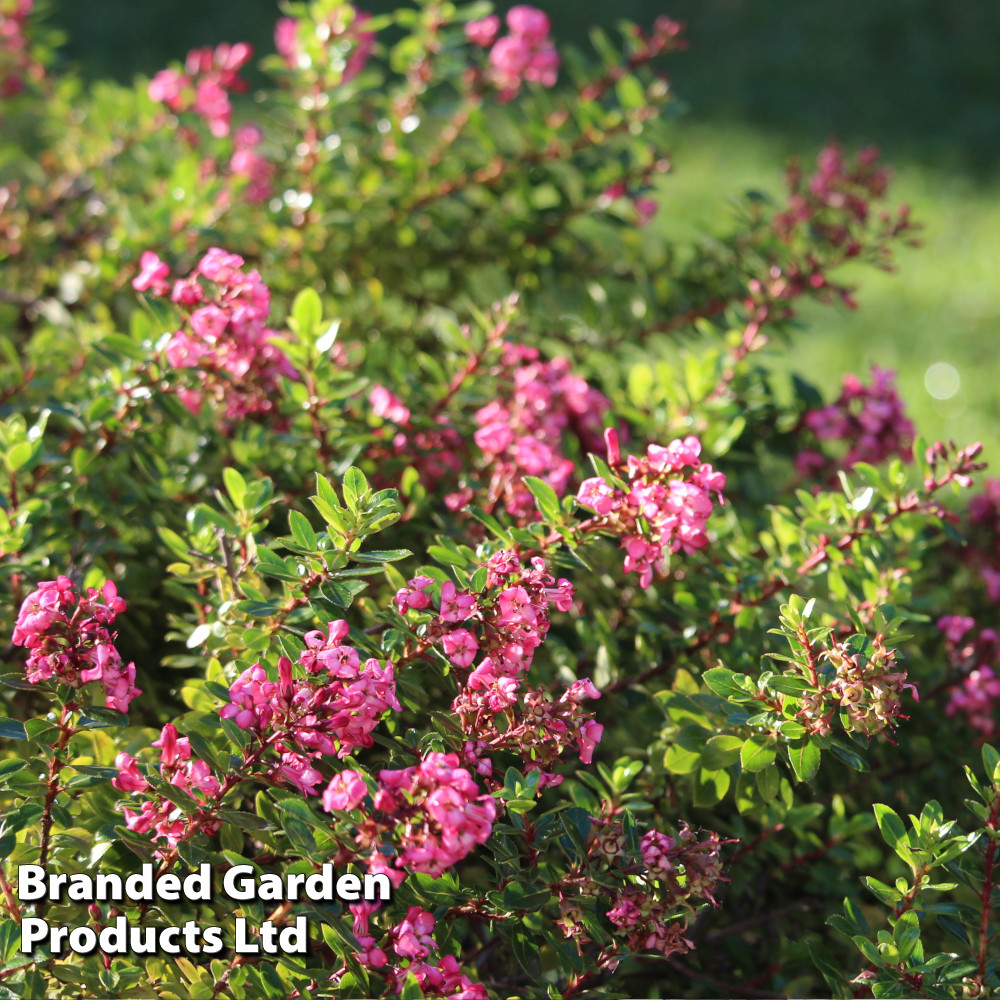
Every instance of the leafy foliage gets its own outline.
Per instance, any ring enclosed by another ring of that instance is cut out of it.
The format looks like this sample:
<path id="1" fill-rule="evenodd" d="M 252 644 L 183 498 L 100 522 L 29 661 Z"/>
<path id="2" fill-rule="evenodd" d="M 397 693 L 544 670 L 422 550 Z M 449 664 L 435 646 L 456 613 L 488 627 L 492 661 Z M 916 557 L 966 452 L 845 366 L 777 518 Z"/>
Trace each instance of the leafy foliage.
<path id="1" fill-rule="evenodd" d="M 813 175 L 791 168 L 784 202 L 756 192 L 743 200 L 730 230 L 684 246 L 649 228 L 651 179 L 669 170 L 676 103 L 660 61 L 683 44 L 676 22 L 593 35 L 594 56 L 557 47 L 543 12 L 520 6 L 501 26 L 485 5 L 426 2 L 375 18 L 337 0 L 290 5 L 265 64 L 276 85 L 240 104 L 246 46 L 207 48 L 129 88 L 51 75 L 49 41 L 16 4 L 18 93 L 6 102 L 0 217 L 4 367 L 0 371 L 0 599 L 14 628 L 4 655 L 0 764 L 0 993 L 7 997 L 156 997 L 774 995 L 987 996 L 1000 987 L 992 945 L 997 882 L 996 633 L 970 631 L 998 600 L 996 483 L 961 506 L 981 466 L 978 447 L 917 441 L 886 371 L 833 388 L 816 372 L 779 387 L 763 350 L 804 335 L 793 315 L 800 300 L 852 301 L 838 269 L 857 260 L 883 269 L 914 228 L 905 211 L 886 208 L 889 175 L 872 151 L 823 150 Z M 283 878 L 335 869 L 389 880 L 395 892 L 379 907 L 332 899 L 125 901 L 19 900 L 18 865 L 71 874 L 183 873 L 206 863 L 218 874 L 238 863 Z M 222 954 L 112 956 L 42 946 L 24 955 L 18 925 L 31 917 L 76 927 L 221 927 Z M 230 949 L 240 921 L 289 928 L 301 916 L 311 923 L 306 954 L 240 956 Z M 956 771 L 981 755 L 987 783 L 972 771 L 974 830 L 959 832 Z"/>

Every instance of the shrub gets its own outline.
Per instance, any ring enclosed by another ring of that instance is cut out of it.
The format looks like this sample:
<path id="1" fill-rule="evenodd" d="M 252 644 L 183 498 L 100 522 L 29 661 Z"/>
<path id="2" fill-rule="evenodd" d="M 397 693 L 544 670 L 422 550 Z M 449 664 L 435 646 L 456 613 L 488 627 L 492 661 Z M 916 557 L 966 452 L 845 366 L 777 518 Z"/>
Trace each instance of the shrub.
<path id="1" fill-rule="evenodd" d="M 1000 757 L 985 741 L 997 735 L 997 634 L 987 627 L 997 600 L 996 482 L 975 494 L 979 447 L 920 441 L 885 370 L 830 386 L 820 372 L 778 379 L 765 351 L 795 342 L 799 300 L 855 303 L 840 267 L 859 261 L 884 268 L 915 231 L 905 209 L 888 208 L 889 174 L 873 151 L 822 150 L 814 173 L 792 165 L 784 198 L 744 197 L 729 229 L 688 244 L 670 238 L 669 143 L 681 126 L 661 60 L 684 43 L 674 21 L 593 34 L 596 62 L 561 47 L 541 10 L 430 2 L 375 17 L 338 0 L 293 4 L 277 25 L 272 89 L 241 99 L 248 46 L 222 43 L 127 89 L 53 71 L 52 41 L 21 0 L 0 6 L 5 132 L 0 210 L 4 368 L 0 372 L 0 596 L 9 618 L 0 773 L 0 993 L 7 997 L 648 996 L 988 996 L 1000 987 L 995 951 Z M 90 897 L 84 875 L 124 884 L 121 896 Z M 957 777 L 964 766 L 976 797 L 965 806 Z"/>

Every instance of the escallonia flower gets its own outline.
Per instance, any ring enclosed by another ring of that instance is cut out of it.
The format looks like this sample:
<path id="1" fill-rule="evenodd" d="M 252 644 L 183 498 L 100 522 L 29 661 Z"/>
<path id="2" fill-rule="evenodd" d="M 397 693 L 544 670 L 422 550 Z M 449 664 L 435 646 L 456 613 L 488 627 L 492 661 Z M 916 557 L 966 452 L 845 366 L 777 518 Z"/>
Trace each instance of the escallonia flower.
<path id="1" fill-rule="evenodd" d="M 625 552 L 624 570 L 639 573 L 641 587 L 649 588 L 655 575 L 663 575 L 667 570 L 670 553 L 682 551 L 688 555 L 708 545 L 706 523 L 714 508 L 713 494 L 721 503 L 726 476 L 700 460 L 701 442 L 694 436 L 676 440 L 665 446 L 649 444 L 645 458 L 630 457 L 622 464 L 617 432 L 610 427 L 605 433 L 609 467 L 624 480 L 621 487 L 610 484 L 603 477 L 592 477 L 581 483 L 576 500 L 599 515 L 591 528 L 617 535 Z"/>

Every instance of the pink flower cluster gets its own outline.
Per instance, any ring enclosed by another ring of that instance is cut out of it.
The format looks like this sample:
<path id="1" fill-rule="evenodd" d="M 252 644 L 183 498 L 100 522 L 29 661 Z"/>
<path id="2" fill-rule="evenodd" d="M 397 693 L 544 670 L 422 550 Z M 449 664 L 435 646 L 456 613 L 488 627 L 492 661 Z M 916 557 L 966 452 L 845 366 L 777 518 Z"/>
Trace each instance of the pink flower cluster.
<path id="1" fill-rule="evenodd" d="M 786 172 L 790 193 L 786 210 L 774 218 L 774 232 L 786 242 L 808 231 L 813 244 L 824 243 L 841 251 L 849 258 L 860 255 L 866 242 L 863 230 L 870 219 L 870 201 L 885 198 L 892 172 L 878 166 L 880 154 L 876 147 L 860 150 L 851 166 L 846 162 L 841 148 L 834 142 L 822 149 L 817 159 L 817 171 L 806 179 L 797 164 L 792 164 Z M 905 207 L 892 235 L 910 228 Z M 854 303 L 848 296 L 844 299 L 850 306 Z M 889 226 L 889 217 L 883 216 L 883 222 Z"/>
<path id="2" fill-rule="evenodd" d="M 648 225 L 658 211 L 659 205 L 656 200 L 639 196 L 631 192 L 625 182 L 618 182 L 605 189 L 597 200 L 597 207 L 603 209 L 607 208 L 618 199 L 628 199 L 634 208 L 637 226 L 642 227 Z"/>
<path id="3" fill-rule="evenodd" d="M 977 570 L 986 587 L 987 597 L 992 604 L 1000 603 L 1000 479 L 990 478 L 984 481 L 982 491 L 970 499 L 968 509 L 969 523 L 966 530 L 969 544 L 963 546 L 955 555 Z"/>
<path id="4" fill-rule="evenodd" d="M 493 773 L 489 754 L 505 749 L 523 756 L 527 770 L 541 771 L 543 784 L 560 784 L 562 777 L 544 771 L 568 746 L 576 744 L 581 760 L 588 764 L 604 730 L 582 707 L 583 700 L 601 696 L 589 680 L 578 680 L 553 703 L 542 691 L 529 689 L 522 694 L 522 679 L 549 629 L 552 608 L 567 612 L 573 604 L 573 590 L 568 580 L 553 578 L 540 556 L 524 567 L 516 553 L 501 549 L 485 561 L 486 577 L 482 591 L 459 590 L 451 580 L 441 585 L 437 602 L 429 591 L 434 582 L 427 576 L 414 577 L 396 595 L 396 606 L 402 615 L 411 610 L 436 612 L 426 634 L 454 666 L 469 671 L 452 705 L 468 737 L 464 749 L 465 760 L 484 776 Z"/>
<path id="5" fill-rule="evenodd" d="M 909 209 L 904 205 L 894 218 L 887 211 L 872 212 L 871 203 L 885 198 L 891 172 L 878 166 L 879 150 L 872 148 L 861 150 L 853 164 L 848 164 L 838 146 L 831 143 L 819 153 L 817 172 L 807 179 L 796 162 L 789 166 L 787 176 L 790 191 L 787 207 L 773 218 L 772 231 L 791 255 L 781 263 L 771 264 L 768 280 L 754 279 L 749 283 L 753 298 L 784 302 L 809 294 L 825 302 L 839 300 L 851 308 L 857 306 L 850 288 L 831 279 L 832 269 L 852 259 L 863 257 L 884 269 L 890 269 L 892 254 L 891 241 L 910 233 L 915 227 L 909 220 Z M 912 238 L 908 238 L 909 245 L 917 245 Z"/>
<path id="6" fill-rule="evenodd" d="M 234 177 L 246 178 L 246 184 L 239 197 L 251 203 L 256 204 L 266 201 L 271 196 L 276 168 L 274 164 L 259 153 L 258 148 L 263 140 L 263 131 L 256 125 L 251 123 L 242 126 L 235 131 L 233 139 L 234 151 L 230 161 L 230 172 Z"/>
<path id="7" fill-rule="evenodd" d="M 363 851 L 369 851 L 368 866 L 371 871 L 385 873 L 397 887 L 405 877 L 404 869 L 438 876 L 463 859 L 490 836 L 497 809 L 495 800 L 489 795 L 481 794 L 471 774 L 460 766 L 457 754 L 432 753 L 417 765 L 400 770 L 384 769 L 377 774 L 379 788 L 372 797 L 372 806 L 359 826 L 355 841 Z M 344 806 L 363 807 L 363 779 L 356 771 L 335 777 L 323 797 L 324 808 L 332 811 Z M 389 837 L 394 852 L 391 866 L 381 849 L 384 837 Z"/>
<path id="8" fill-rule="evenodd" d="M 630 457 L 622 465 L 616 431 L 609 429 L 606 433 L 609 466 L 622 476 L 621 486 L 611 484 L 601 477 L 588 478 L 581 485 L 577 495 L 578 502 L 594 510 L 598 516 L 593 529 L 609 530 L 619 537 L 626 552 L 624 570 L 640 574 L 640 587 L 649 588 L 655 573 L 661 575 L 667 571 L 670 553 L 680 551 L 690 554 L 708 544 L 705 526 L 713 508 L 712 493 L 717 494 L 721 504 L 727 477 L 700 460 L 701 443 L 695 436 L 675 440 L 666 446 L 648 445 L 646 458 Z"/>
<path id="9" fill-rule="evenodd" d="M 26 78 L 39 79 L 44 75 L 44 67 L 33 58 L 25 31 L 26 22 L 33 10 L 35 0 L 0 0 L 0 98 L 12 98 L 23 91 Z"/>
<path id="10" fill-rule="evenodd" d="M 127 829 L 140 834 L 153 832 L 156 837 L 165 839 L 169 848 L 173 849 L 193 831 L 199 829 L 210 835 L 218 832 L 219 824 L 211 809 L 197 808 L 188 815 L 165 796 L 156 794 L 138 768 L 136 759 L 124 751 L 114 758 L 119 774 L 110 783 L 122 793 L 149 795 L 138 810 L 123 808 Z M 222 787 L 206 762 L 193 758 L 189 740 L 180 736 L 172 723 L 162 728 L 160 739 L 151 744 L 160 750 L 160 777 L 192 796 L 196 801 L 211 805 L 220 795 Z"/>
<path id="11" fill-rule="evenodd" d="M 539 788 L 561 784 L 564 776 L 547 771 L 566 748 L 575 746 L 582 764 L 591 764 L 594 751 L 603 734 L 603 728 L 583 706 L 583 700 L 600 698 L 600 693 L 588 678 L 574 681 L 554 702 L 540 689 L 528 689 L 518 698 L 516 686 L 512 696 L 503 682 L 487 689 L 463 688 L 451 706 L 470 738 L 466 741 L 463 753 L 466 761 L 482 774 L 489 775 L 494 770 L 489 755 L 504 750 L 523 759 L 525 773 L 540 771 Z"/>
<path id="12" fill-rule="evenodd" d="M 244 92 L 248 85 L 239 75 L 239 71 L 252 56 L 252 47 L 245 43 L 230 44 L 224 43 L 213 49 L 209 47 L 193 50 L 187 54 L 184 70 L 170 68 L 159 71 L 150 82 L 148 92 L 150 99 L 164 104 L 176 113 L 192 110 L 208 124 L 213 136 L 222 137 L 229 134 L 232 114 L 229 92 Z"/>
<path id="13" fill-rule="evenodd" d="M 846 246 L 851 256 L 860 252 L 861 244 L 855 232 L 856 227 L 868 222 L 871 200 L 885 197 L 892 171 L 878 166 L 880 151 L 874 147 L 863 149 L 857 154 L 854 165 L 847 165 L 841 149 L 835 142 L 822 149 L 817 159 L 817 171 L 806 180 L 797 164 L 788 169 L 788 181 L 791 192 L 787 208 L 775 221 L 775 232 L 787 239 L 797 228 L 810 227 L 826 242 L 839 246 Z"/>
<path id="14" fill-rule="evenodd" d="M 985 739 L 992 740 L 1000 734 L 1000 635 L 992 628 L 982 628 L 975 637 L 968 635 L 976 625 L 974 618 L 950 615 L 940 618 L 937 624 L 945 637 L 949 660 L 952 668 L 962 674 L 960 685 L 952 688 L 945 714 L 951 717 L 961 713 L 972 727 L 982 733 Z"/>
<path id="15" fill-rule="evenodd" d="M 582 378 L 571 373 L 568 359 L 561 357 L 542 362 L 536 348 L 504 343 L 500 365 L 494 371 L 497 397 L 474 414 L 479 427 L 473 438 L 489 461 L 488 508 L 502 501 L 509 513 L 517 517 L 530 517 L 535 511 L 535 500 L 521 479 L 526 474 L 544 479 L 560 495 L 564 493 L 574 470 L 573 462 L 562 453 L 562 446 L 568 435 L 576 435 L 585 451 L 599 446 L 603 416 L 608 407 L 608 400 Z"/>
<path id="16" fill-rule="evenodd" d="M 421 484 L 432 492 L 440 482 L 454 483 L 462 469 L 461 455 L 464 448 L 462 437 L 444 414 L 437 414 L 429 425 L 418 426 L 413 422 L 410 408 L 396 395 L 384 386 L 376 383 L 370 391 L 368 400 L 372 413 L 393 427 L 375 429 L 375 435 L 387 441 L 385 445 L 376 445 L 369 454 L 378 464 L 381 459 L 404 459 L 406 463 L 419 471 Z M 391 485 L 398 486 L 398 480 L 393 480 Z M 458 507 L 468 501 L 463 498 Z"/>
<path id="17" fill-rule="evenodd" d="M 810 733 L 825 736 L 831 732 L 833 719 L 842 711 L 846 713 L 850 730 L 869 736 L 893 728 L 899 720 L 908 718 L 902 712 L 902 694 L 909 689 L 916 700 L 918 693 L 916 685 L 909 681 L 906 669 L 897 662 L 895 650 L 886 647 L 879 636 L 870 641 L 867 654 L 856 653 L 834 636 L 829 646 L 818 653 L 820 659 L 829 661 L 836 671 L 830 682 L 803 695 L 799 714 Z"/>
<path id="18" fill-rule="evenodd" d="M 596 868 L 605 876 L 599 881 L 584 877 L 575 883 L 576 892 L 564 891 L 560 894 L 560 917 L 557 921 L 566 936 L 581 945 L 590 941 L 580 896 L 606 897 L 606 874 L 618 874 L 627 883 L 615 895 L 607 917 L 632 951 L 657 951 L 667 956 L 688 951 L 694 946 L 684 935 L 697 905 L 707 902 L 717 907 L 714 895 L 719 884 L 726 881 L 722 874 L 721 847 L 726 842 L 708 830 L 702 840 L 684 823 L 675 838 L 651 829 L 641 839 L 641 863 L 627 848 L 627 840 L 622 821 L 612 816 L 594 820 L 588 847 L 588 865 Z"/>
<path id="19" fill-rule="evenodd" d="M 809 411 L 804 418 L 804 425 L 821 441 L 838 440 L 847 445 L 847 453 L 839 465 L 849 471 L 858 461 L 877 465 L 897 455 L 906 461 L 912 460 L 913 424 L 905 415 L 904 408 L 895 386 L 895 373 L 872 366 L 872 385 L 866 386 L 853 374 L 844 375 L 841 393 L 833 404 Z M 796 468 L 805 476 L 828 475 L 835 471 L 836 465 L 824 455 L 814 450 L 805 450 L 796 457 Z"/>
<path id="20" fill-rule="evenodd" d="M 61 576 L 54 581 L 44 581 L 23 602 L 16 621 L 12 638 L 13 643 L 31 650 L 26 667 L 27 680 L 34 684 L 54 678 L 60 683 L 77 689 L 92 681 L 100 681 L 104 690 L 106 707 L 124 713 L 141 691 L 135 686 L 136 672 L 134 663 L 124 664 L 114 644 L 117 634 L 108 628 L 126 608 L 126 602 L 119 597 L 114 583 L 108 580 L 100 591 L 89 587 L 85 597 L 78 597 L 69 578 Z"/>
<path id="21" fill-rule="evenodd" d="M 310 27 L 315 31 L 316 37 L 326 39 L 324 50 L 331 68 L 339 71 L 339 83 L 347 83 L 361 72 L 370 57 L 375 45 L 375 33 L 363 30 L 364 24 L 371 20 L 371 15 L 351 5 L 347 5 L 353 12 L 353 19 L 345 19 L 342 8 L 335 8 L 325 21 Z M 311 64 L 307 56 L 303 67 L 303 54 L 299 40 L 300 20 L 293 18 L 280 18 L 275 26 L 275 43 L 278 54 L 284 59 L 289 68 L 295 70 L 307 67 Z"/>
<path id="22" fill-rule="evenodd" d="M 620 893 L 608 914 L 609 921 L 626 936 L 629 947 L 634 951 L 658 951 L 667 956 L 688 951 L 694 944 L 684 936 L 688 922 L 678 911 L 679 907 L 693 912 L 693 901 L 716 904 L 713 894 L 722 879 L 721 841 L 717 834 L 711 833 L 701 840 L 684 824 L 676 839 L 657 831 L 648 831 L 641 840 L 642 857 L 647 868 L 644 878 L 646 885 L 630 885 Z"/>
<path id="23" fill-rule="evenodd" d="M 427 961 L 439 948 L 433 937 L 436 922 L 433 914 L 417 906 L 411 906 L 402 921 L 388 932 L 388 940 L 395 954 L 408 964 L 395 964 L 385 973 L 395 994 L 401 993 L 409 974 L 415 975 L 424 996 L 454 998 L 458 1000 L 487 1000 L 488 995 L 482 985 L 474 983 L 461 971 L 458 961 L 454 956 L 439 957 L 433 964 Z M 385 967 L 389 960 L 384 950 L 377 946 L 370 927 L 370 916 L 378 904 L 363 903 L 350 905 L 354 919 L 353 932 L 362 949 L 354 955 L 366 967 L 379 969 Z M 337 982 L 346 970 L 346 966 L 330 977 Z"/>
<path id="24" fill-rule="evenodd" d="M 548 16 L 541 10 L 527 5 L 516 5 L 507 12 L 506 23 L 510 34 L 498 39 L 500 20 L 495 14 L 467 24 L 465 30 L 468 40 L 484 48 L 491 47 L 489 55 L 490 71 L 488 77 L 499 92 L 499 100 L 508 101 L 516 95 L 525 81 L 538 83 L 546 87 L 553 87 L 557 79 L 560 58 L 549 37 L 550 23 Z"/>
<path id="25" fill-rule="evenodd" d="M 315 630 L 305 637 L 307 647 L 298 660 L 309 676 L 296 679 L 290 658 L 279 658 L 277 681 L 270 681 L 260 663 L 245 670 L 230 687 L 230 701 L 219 714 L 257 737 L 261 744 L 272 744 L 280 756 L 272 776 L 292 783 L 304 794 L 314 794 L 321 777 L 309 761 L 323 755 L 336 755 L 342 758 L 358 749 L 372 746 L 372 733 L 387 710 L 402 710 L 396 696 L 392 663 L 383 666 L 373 657 L 362 663 L 358 651 L 342 642 L 349 632 L 345 621 L 330 622 L 326 636 Z"/>
<path id="26" fill-rule="evenodd" d="M 165 357 L 172 368 L 197 370 L 200 388 L 179 390 L 178 396 L 187 408 L 197 415 L 207 396 L 225 405 L 225 418 L 231 422 L 253 414 L 265 414 L 275 411 L 275 396 L 279 394 L 281 378 L 298 379 L 299 374 L 272 340 L 280 335 L 266 326 L 270 308 L 270 293 L 256 270 L 245 271 L 243 257 L 210 247 L 192 274 L 169 285 L 169 268 L 156 254 L 146 250 L 140 258 L 140 272 L 131 284 L 138 291 L 169 297 L 186 313 L 186 324 L 168 340 Z"/>

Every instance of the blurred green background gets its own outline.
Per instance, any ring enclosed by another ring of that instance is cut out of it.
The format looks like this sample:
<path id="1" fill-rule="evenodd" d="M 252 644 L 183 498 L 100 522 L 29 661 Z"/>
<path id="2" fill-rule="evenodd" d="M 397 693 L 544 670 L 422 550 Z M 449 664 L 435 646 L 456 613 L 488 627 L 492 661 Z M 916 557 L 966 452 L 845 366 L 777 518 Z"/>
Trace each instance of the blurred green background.
<path id="1" fill-rule="evenodd" d="M 613 26 L 620 17 L 647 23 L 661 13 L 686 22 L 690 49 L 671 58 L 668 71 L 689 112 L 677 134 L 673 172 L 661 180 L 658 225 L 679 236 L 726 227 L 731 196 L 751 188 L 781 194 L 783 163 L 792 155 L 808 163 L 826 140 L 835 137 L 849 147 L 877 143 L 896 170 L 894 199 L 912 204 L 914 218 L 924 224 L 923 249 L 902 251 L 897 275 L 858 273 L 860 310 L 814 307 L 802 311 L 810 327 L 780 367 L 800 371 L 833 397 L 844 372 L 866 373 L 872 363 L 895 369 L 910 412 L 924 436 L 983 441 L 1000 468 L 1000 373 L 994 343 L 1000 328 L 1000 131 L 997 106 L 1000 95 L 1000 3 L 975 0 L 945 3 L 916 0 L 678 0 L 667 6 L 645 0 L 562 0 L 538 4 L 551 15 L 556 40 L 586 47 L 589 25 Z M 280 9 L 273 0 L 53 0 L 51 20 L 69 35 L 64 56 L 90 77 L 148 75 L 195 46 L 246 39 L 262 54 L 273 50 L 272 28 Z M 365 10 L 388 11 L 399 4 L 365 2 Z"/>

